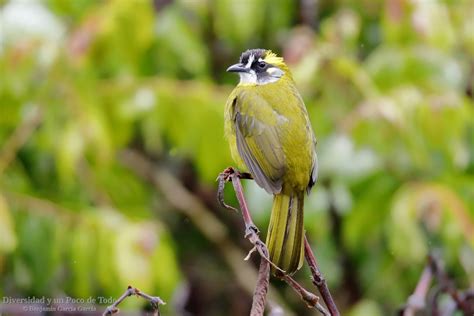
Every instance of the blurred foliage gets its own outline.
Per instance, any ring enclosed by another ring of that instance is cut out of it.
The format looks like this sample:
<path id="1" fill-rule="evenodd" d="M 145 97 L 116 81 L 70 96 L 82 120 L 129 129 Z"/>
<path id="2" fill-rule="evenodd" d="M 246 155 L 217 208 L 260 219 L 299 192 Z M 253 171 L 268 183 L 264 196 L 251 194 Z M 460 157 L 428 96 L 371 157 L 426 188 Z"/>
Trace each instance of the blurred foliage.
<path id="1" fill-rule="evenodd" d="M 307 202 L 305 223 L 325 275 L 341 309 L 349 315 L 384 315 L 402 305 L 414 288 L 430 249 L 441 251 L 449 272 L 461 289 L 474 286 L 474 35 L 473 2 L 468 0 L 444 1 L 365 1 L 219 0 L 211 3 L 203 0 L 29 1 L 0 1 L 0 296 L 119 296 L 129 283 L 168 302 L 166 314 L 173 314 L 178 305 L 196 315 L 246 314 L 232 304 L 232 274 L 200 232 L 170 207 L 165 196 L 122 164 L 117 156 L 126 148 L 134 148 L 173 171 L 199 197 L 213 196 L 216 174 L 232 163 L 223 135 L 223 106 L 237 78 L 225 73 L 225 67 L 236 61 L 241 51 L 254 47 L 267 47 L 284 54 L 306 103 L 318 139 L 321 179 Z M 268 221 L 271 199 L 252 183 L 246 189 L 250 205 L 262 230 Z M 242 243 L 242 229 L 237 215 L 224 212 L 208 201 L 210 208 L 232 227 L 236 243 Z M 299 316 L 308 313 L 294 295 L 281 290 Z M 125 304 L 137 307 L 139 300 L 128 300 Z M 304 272 L 298 277 L 309 285 Z"/>

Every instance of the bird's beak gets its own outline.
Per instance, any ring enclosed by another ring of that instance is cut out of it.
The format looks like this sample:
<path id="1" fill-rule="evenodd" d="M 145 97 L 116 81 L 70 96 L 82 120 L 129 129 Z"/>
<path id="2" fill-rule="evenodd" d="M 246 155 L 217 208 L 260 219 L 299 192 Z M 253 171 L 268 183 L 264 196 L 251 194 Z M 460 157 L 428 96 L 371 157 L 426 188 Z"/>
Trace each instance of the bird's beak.
<path id="1" fill-rule="evenodd" d="M 225 71 L 230 72 L 234 72 L 238 73 L 243 72 L 248 72 L 249 70 L 243 64 L 239 63 L 231 66 Z"/>

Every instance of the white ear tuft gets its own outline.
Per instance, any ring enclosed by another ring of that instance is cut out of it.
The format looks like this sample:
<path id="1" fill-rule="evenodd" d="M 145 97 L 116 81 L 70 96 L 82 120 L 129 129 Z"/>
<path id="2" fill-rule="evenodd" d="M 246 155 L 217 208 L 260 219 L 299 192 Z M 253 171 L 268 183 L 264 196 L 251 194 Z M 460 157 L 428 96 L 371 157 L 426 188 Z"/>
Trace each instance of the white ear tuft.
<path id="1" fill-rule="evenodd" d="M 271 67 L 267 69 L 267 73 L 271 76 L 277 78 L 279 78 L 283 76 L 284 72 L 280 69 L 276 67 Z"/>

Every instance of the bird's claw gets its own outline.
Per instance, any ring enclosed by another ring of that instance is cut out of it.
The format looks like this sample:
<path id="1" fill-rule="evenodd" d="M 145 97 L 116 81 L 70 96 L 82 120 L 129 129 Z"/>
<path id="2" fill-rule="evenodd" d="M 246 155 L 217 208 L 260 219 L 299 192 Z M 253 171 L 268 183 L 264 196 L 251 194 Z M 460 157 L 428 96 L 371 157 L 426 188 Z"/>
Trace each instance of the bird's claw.
<path id="1" fill-rule="evenodd" d="M 252 175 L 249 173 L 245 172 L 241 172 L 237 170 L 232 167 L 228 167 L 223 171 L 221 172 L 216 180 L 222 179 L 226 182 L 232 181 L 232 177 L 236 177 L 242 179 L 253 179 Z"/>
<path id="2" fill-rule="evenodd" d="M 252 223 L 251 224 L 247 224 L 245 229 L 245 233 L 244 237 L 247 238 L 252 235 L 258 235 L 259 233 L 259 231 L 257 227 Z"/>
<path id="3" fill-rule="evenodd" d="M 217 179 L 217 180 L 222 179 L 226 182 L 232 181 L 231 180 L 232 175 L 237 174 L 239 173 L 232 167 L 227 167 L 225 170 L 220 173 Z"/>

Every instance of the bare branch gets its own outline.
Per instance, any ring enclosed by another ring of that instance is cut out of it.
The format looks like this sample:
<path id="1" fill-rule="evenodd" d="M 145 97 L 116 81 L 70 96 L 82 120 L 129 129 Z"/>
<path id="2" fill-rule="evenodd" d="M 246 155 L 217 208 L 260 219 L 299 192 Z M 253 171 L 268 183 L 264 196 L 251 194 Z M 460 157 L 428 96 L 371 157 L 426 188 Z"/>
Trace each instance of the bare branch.
<path id="1" fill-rule="evenodd" d="M 250 316 L 256 316 L 263 315 L 265 309 L 267 292 L 268 292 L 270 273 L 270 266 L 269 262 L 265 260 L 261 260 L 260 265 L 256 287 L 254 292 L 252 305 L 251 309 Z"/>
<path id="2" fill-rule="evenodd" d="M 228 206 L 224 201 L 223 191 L 225 182 L 231 181 L 239 203 L 245 225 L 245 236 L 254 246 L 250 253 L 257 250 L 261 257 L 261 264 L 260 268 L 264 270 L 267 274 L 266 279 L 262 279 L 262 283 L 257 283 L 257 287 L 254 294 L 251 315 L 256 316 L 263 315 L 262 300 L 264 302 L 266 294 L 266 290 L 264 290 L 264 284 L 268 284 L 268 278 L 270 265 L 272 265 L 278 272 L 280 278 L 288 283 L 299 295 L 308 307 L 317 309 L 322 315 L 331 316 L 332 314 L 323 307 L 319 302 L 319 297 L 305 289 L 291 277 L 269 260 L 268 250 L 265 244 L 260 239 L 258 235 L 259 231 L 253 222 L 244 196 L 240 178 L 252 179 L 246 174 L 241 174 L 232 168 L 227 168 L 218 177 L 219 182 L 218 201 L 225 207 L 229 209 L 235 209 Z M 311 251 L 312 263 L 312 271 L 318 271 L 318 280 L 324 280 L 315 261 L 314 256 Z M 325 281 L 320 283 L 325 285 Z M 304 244 L 307 244 L 306 239 Z M 339 315 L 338 313 L 332 315 Z M 265 266 L 262 266 L 265 262 Z"/>
<path id="3" fill-rule="evenodd" d="M 103 314 L 103 316 L 111 315 L 115 314 L 119 312 L 118 305 L 128 297 L 135 295 L 143 298 L 147 300 L 151 303 L 153 311 L 153 315 L 160 316 L 159 305 L 163 305 L 166 304 L 161 298 L 149 295 L 143 292 L 138 289 L 131 286 L 128 286 L 127 290 L 111 305 L 107 307 Z"/>
<path id="4" fill-rule="evenodd" d="M 305 257 L 310 269 L 312 276 L 312 280 L 313 284 L 317 287 L 326 305 L 329 310 L 331 316 L 340 316 L 339 312 L 330 292 L 326 282 L 320 270 L 313 252 L 311 247 L 308 241 L 307 236 L 305 236 Z"/>
<path id="5" fill-rule="evenodd" d="M 304 288 L 298 283 L 290 276 L 286 274 L 281 277 L 300 295 L 300 297 L 306 304 L 309 308 L 314 308 L 318 310 L 322 315 L 327 316 L 331 316 L 330 312 L 325 309 L 319 302 L 319 300 L 320 300 L 318 296 L 308 291 Z"/>

